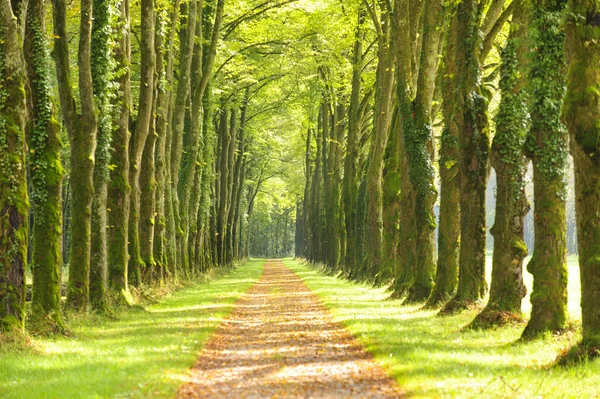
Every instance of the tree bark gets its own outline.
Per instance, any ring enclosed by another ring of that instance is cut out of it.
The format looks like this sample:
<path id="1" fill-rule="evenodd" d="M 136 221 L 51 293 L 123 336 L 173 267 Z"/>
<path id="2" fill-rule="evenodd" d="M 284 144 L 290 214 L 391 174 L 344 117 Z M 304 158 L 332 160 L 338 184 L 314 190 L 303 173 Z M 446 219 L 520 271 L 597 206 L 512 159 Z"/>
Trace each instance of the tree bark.
<path id="1" fill-rule="evenodd" d="M 534 214 L 535 242 L 533 255 L 527 266 L 528 271 L 534 275 L 533 291 L 531 295 L 532 311 L 530 319 L 523 333 L 523 338 L 528 339 L 539 336 L 547 331 L 559 331 L 565 328 L 567 315 L 566 219 L 566 196 L 565 173 L 567 158 L 567 132 L 560 120 L 560 110 L 563 100 L 565 83 L 564 34 L 560 27 L 562 14 L 566 1 L 543 1 L 535 4 L 532 10 L 532 44 L 535 49 L 531 62 L 530 77 L 532 98 L 530 107 L 531 127 L 526 140 L 526 150 L 533 163 L 534 177 Z"/>
<path id="2" fill-rule="evenodd" d="M 141 59 L 140 82 L 138 105 L 138 112 L 134 131 L 131 138 L 129 183 L 131 187 L 129 222 L 129 254 L 128 277 L 131 284 L 137 286 L 142 285 L 142 273 L 147 266 L 141 256 L 139 227 L 140 221 L 141 192 L 140 177 L 144 148 L 151 129 L 153 117 L 152 113 L 154 101 L 154 78 L 156 62 L 154 41 L 155 37 L 155 5 L 154 0 L 141 0 L 141 38 L 140 47 Z"/>
<path id="3" fill-rule="evenodd" d="M 496 119 L 496 133 L 492 147 L 492 164 L 496 171 L 497 180 L 495 221 L 491 231 L 494 237 L 492 276 L 489 301 L 486 307 L 471 324 L 472 327 L 483 328 L 521 320 L 521 302 L 526 293 L 526 288 L 523 281 L 523 260 L 527 254 L 527 247 L 524 241 L 524 218 L 529 209 L 525 191 L 526 160 L 523 151 L 529 116 L 527 110 L 525 87 L 527 72 L 526 65 L 528 54 L 527 31 L 527 5 L 521 0 L 515 0 L 513 4 L 514 14 L 507 43 L 502 53 L 502 60 L 500 86 L 502 97 Z"/>
<path id="4" fill-rule="evenodd" d="M 0 158 L 0 244 L 0 331 L 22 331 L 24 326 L 25 312 L 25 270 L 27 259 L 28 229 L 28 214 L 29 208 L 26 173 L 26 155 L 25 130 L 28 116 L 27 112 L 25 86 L 26 78 L 26 66 L 23 57 L 21 37 L 16 19 L 9 0 L 0 0 L 0 94 Z"/>
<path id="5" fill-rule="evenodd" d="M 365 34 L 362 27 L 365 17 L 365 11 L 362 6 L 358 13 L 358 19 L 356 28 L 352 60 L 352 83 L 348 113 L 348 126 L 347 147 L 344 162 L 344 175 L 342 193 L 345 224 L 346 248 L 343 264 L 344 270 L 348 272 L 353 269 L 357 258 L 356 249 L 356 215 L 358 183 L 358 138 L 360 134 L 360 99 L 362 83 L 361 78 L 363 66 L 363 42 Z M 305 200 L 304 209 L 307 209 Z M 309 165 L 307 161 L 307 170 Z"/>
<path id="6" fill-rule="evenodd" d="M 45 332 L 49 329 L 61 331 L 65 327 L 60 312 L 62 257 L 61 239 L 62 235 L 62 181 L 64 174 L 60 156 L 62 145 L 60 138 L 60 128 L 53 102 L 50 81 L 51 77 L 45 19 L 46 15 L 45 0 L 30 0 L 28 4 L 24 52 L 28 71 L 30 109 L 32 120 L 29 125 L 28 141 L 30 150 L 29 165 L 32 186 L 32 204 L 34 213 L 31 266 L 33 277 L 33 283 L 30 328 Z"/>
<path id="7" fill-rule="evenodd" d="M 110 77 L 112 65 L 110 54 L 110 24 L 111 12 L 108 0 L 93 0 L 93 7 L 94 16 L 92 26 L 91 51 L 91 66 L 93 82 L 94 96 L 99 111 L 98 118 L 97 144 L 95 154 L 95 161 L 93 181 L 94 191 L 92 206 L 91 233 L 90 284 L 90 303 L 93 309 L 99 312 L 105 312 L 108 306 L 106 297 L 107 285 L 108 256 L 107 251 L 107 204 L 110 152 L 112 129 L 112 119 Z"/>
<path id="8" fill-rule="evenodd" d="M 578 1 L 570 0 L 569 11 L 572 15 L 568 22 L 566 32 L 566 51 L 569 68 L 567 87 L 563 116 L 571 136 L 571 152 L 574 156 L 576 184 L 577 224 L 577 234 L 579 245 L 579 258 L 581 273 L 581 301 L 583 330 L 582 347 L 587 348 L 600 348 L 600 313 L 598 306 L 600 299 L 600 167 L 599 159 L 600 149 L 598 145 L 600 112 L 598 91 L 591 88 L 600 86 L 600 30 L 599 26 L 600 10 L 598 3 L 594 1 Z"/>
<path id="9" fill-rule="evenodd" d="M 115 99 L 115 115 L 112 141 L 111 142 L 112 152 L 107 206 L 108 216 L 108 284 L 111 290 L 126 298 L 123 294 L 128 293 L 128 236 L 130 197 L 129 172 L 129 124 L 131 99 L 129 63 L 130 59 L 130 36 L 129 27 L 130 23 L 129 0 L 120 0 L 119 5 L 119 23 L 117 33 L 117 39 L 118 45 L 115 51 L 116 68 L 120 72 L 117 81 L 117 93 Z"/>
<path id="10" fill-rule="evenodd" d="M 460 178 L 460 207 L 461 237 L 459 278 L 456 296 L 444 308 L 443 313 L 452 313 L 478 303 L 486 295 L 487 287 L 485 276 L 486 226 L 485 197 L 487 178 L 489 143 L 487 113 L 488 100 L 482 94 L 481 67 L 479 60 L 481 38 L 479 31 L 482 4 L 474 0 L 463 0 L 457 7 L 458 14 L 456 60 L 464 60 L 457 64 L 456 83 L 459 93 L 457 97 L 458 109 L 455 118 L 460 134 L 459 140 L 460 152 L 459 168 Z"/>
<path id="11" fill-rule="evenodd" d="M 97 120 L 92 81 L 91 57 L 92 0 L 81 0 L 81 14 L 79 32 L 78 61 L 79 85 L 79 94 L 82 114 L 78 114 L 74 95 L 71 86 L 67 30 L 66 25 L 66 4 L 64 0 L 53 0 L 53 16 L 55 41 L 54 53 L 62 113 L 71 146 L 71 174 L 70 179 L 72 191 L 71 230 L 71 243 L 69 261 L 69 286 L 67 296 L 67 305 L 78 312 L 87 310 L 89 299 L 89 282 L 91 247 L 91 215 L 93 196 L 94 157 L 96 146 Z"/>
<path id="12" fill-rule="evenodd" d="M 427 308 L 434 308 L 444 304 L 454 296 L 458 282 L 460 243 L 460 211 L 459 200 L 460 196 L 459 183 L 459 131 L 454 116 L 459 110 L 457 106 L 458 102 L 456 98 L 455 79 L 457 67 L 456 62 L 457 26 L 458 20 L 455 9 L 450 19 L 444 54 L 443 76 L 447 76 L 442 83 L 443 106 L 442 110 L 445 127 L 441 135 L 439 166 L 440 180 L 440 207 L 438 239 L 438 258 L 434 289 L 426 304 Z"/>

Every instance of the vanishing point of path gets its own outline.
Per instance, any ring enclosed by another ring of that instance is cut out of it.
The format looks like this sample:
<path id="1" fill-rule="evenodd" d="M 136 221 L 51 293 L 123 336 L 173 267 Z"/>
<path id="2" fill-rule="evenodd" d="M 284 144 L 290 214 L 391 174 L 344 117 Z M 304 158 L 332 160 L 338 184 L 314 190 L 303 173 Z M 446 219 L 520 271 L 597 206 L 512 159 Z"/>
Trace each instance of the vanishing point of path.
<path id="1" fill-rule="evenodd" d="M 365 398 L 397 398 L 402 396 L 400 388 L 373 360 L 356 339 L 339 324 L 334 321 L 320 299 L 310 291 L 301 279 L 279 261 L 266 261 L 263 277 L 238 301 L 233 311 L 203 349 L 191 373 L 189 381 L 180 388 L 179 398 L 229 398 L 233 399 L 270 398 L 316 398 L 320 399 Z"/>

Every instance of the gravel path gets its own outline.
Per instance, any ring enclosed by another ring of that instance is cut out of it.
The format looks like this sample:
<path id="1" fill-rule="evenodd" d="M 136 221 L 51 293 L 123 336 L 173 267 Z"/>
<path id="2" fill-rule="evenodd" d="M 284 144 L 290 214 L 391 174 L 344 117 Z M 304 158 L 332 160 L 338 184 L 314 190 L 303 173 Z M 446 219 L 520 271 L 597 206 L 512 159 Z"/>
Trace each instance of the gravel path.
<path id="1" fill-rule="evenodd" d="M 310 291 L 301 279 L 279 261 L 266 261 L 263 277 L 238 301 L 232 313 L 223 323 L 201 352 L 196 364 L 191 371 L 189 379 L 180 389 L 178 398 L 229 398 L 233 399 L 270 398 L 316 398 L 320 399 L 365 398 L 397 398 L 402 396 L 400 388 L 373 360 L 356 339 L 339 324 L 334 321 L 320 299 Z"/>

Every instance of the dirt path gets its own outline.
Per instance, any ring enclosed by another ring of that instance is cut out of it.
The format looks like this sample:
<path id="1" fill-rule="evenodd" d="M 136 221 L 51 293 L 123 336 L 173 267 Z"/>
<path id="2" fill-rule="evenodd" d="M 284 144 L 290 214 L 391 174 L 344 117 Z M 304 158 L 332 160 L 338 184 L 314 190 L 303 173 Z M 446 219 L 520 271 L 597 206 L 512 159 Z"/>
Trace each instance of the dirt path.
<path id="1" fill-rule="evenodd" d="M 370 357 L 352 335 L 333 319 L 318 297 L 310 291 L 301 279 L 279 261 L 267 261 L 263 276 L 238 302 L 234 310 L 204 348 L 191 372 L 189 381 L 182 386 L 179 392 L 179 398 L 319 398 L 396 398 L 401 396 L 401 390 Z"/>

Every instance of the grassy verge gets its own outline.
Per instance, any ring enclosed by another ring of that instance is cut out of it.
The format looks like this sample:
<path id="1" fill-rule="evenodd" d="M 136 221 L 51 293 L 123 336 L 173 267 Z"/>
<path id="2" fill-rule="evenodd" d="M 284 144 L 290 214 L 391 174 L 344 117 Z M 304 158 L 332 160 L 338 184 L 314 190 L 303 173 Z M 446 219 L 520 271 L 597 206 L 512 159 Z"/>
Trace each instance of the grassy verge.
<path id="1" fill-rule="evenodd" d="M 570 346 L 578 337 L 578 333 L 570 333 L 560 337 L 551 336 L 527 344 L 516 343 L 524 326 L 507 327 L 485 332 L 460 330 L 475 316 L 475 312 L 465 312 L 456 316 L 443 318 L 437 317 L 435 311 L 423 311 L 413 306 L 402 306 L 398 300 L 385 300 L 388 296 L 384 289 L 376 289 L 324 275 L 315 269 L 291 260 L 285 260 L 285 264 L 301 277 L 311 289 L 321 297 L 337 319 L 346 325 L 412 397 L 429 398 L 600 398 L 600 361 L 569 368 L 548 367 L 560 352 Z"/>
<path id="2" fill-rule="evenodd" d="M 251 261 L 225 275 L 207 283 L 196 284 L 180 291 L 143 310 L 130 309 L 120 314 L 117 321 L 92 316 L 84 320 L 70 320 L 69 324 L 75 338 L 35 339 L 29 349 L 0 348 L 0 398 L 160 398 L 173 396 L 196 358 L 199 350 L 203 346 L 220 322 L 231 310 L 235 302 L 262 274 L 264 261 Z"/>

